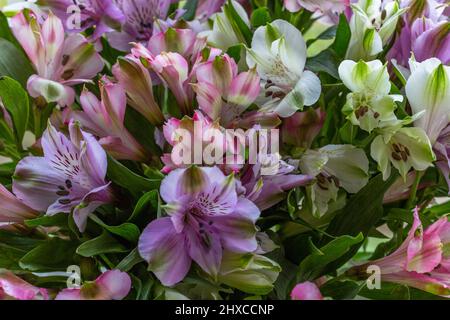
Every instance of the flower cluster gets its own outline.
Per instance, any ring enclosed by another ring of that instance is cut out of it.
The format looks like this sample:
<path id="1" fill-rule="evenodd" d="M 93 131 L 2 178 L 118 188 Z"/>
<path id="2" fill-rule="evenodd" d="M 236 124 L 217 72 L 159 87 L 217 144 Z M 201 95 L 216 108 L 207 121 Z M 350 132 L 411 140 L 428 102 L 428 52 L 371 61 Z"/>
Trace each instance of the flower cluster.
<path id="1" fill-rule="evenodd" d="M 277 299 L 309 300 L 365 298 L 407 298 L 450 298 L 450 224 L 448 218 L 450 199 L 450 5 L 444 0 L 279 0 L 268 1 L 222 0 L 59 0 L 13 1 L 0 1 L 0 299 L 30 300 Z"/>

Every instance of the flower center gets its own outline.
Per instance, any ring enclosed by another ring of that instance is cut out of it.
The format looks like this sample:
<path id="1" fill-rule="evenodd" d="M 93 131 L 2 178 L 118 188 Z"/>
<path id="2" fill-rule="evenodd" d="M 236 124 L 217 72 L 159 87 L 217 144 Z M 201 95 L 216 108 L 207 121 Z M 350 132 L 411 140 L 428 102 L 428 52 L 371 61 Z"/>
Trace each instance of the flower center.
<path id="1" fill-rule="evenodd" d="M 409 149 L 405 146 L 399 143 L 394 143 L 390 146 L 392 147 L 392 151 L 391 155 L 393 159 L 397 161 L 401 161 L 406 162 L 408 159 L 410 155 L 410 153 Z"/>

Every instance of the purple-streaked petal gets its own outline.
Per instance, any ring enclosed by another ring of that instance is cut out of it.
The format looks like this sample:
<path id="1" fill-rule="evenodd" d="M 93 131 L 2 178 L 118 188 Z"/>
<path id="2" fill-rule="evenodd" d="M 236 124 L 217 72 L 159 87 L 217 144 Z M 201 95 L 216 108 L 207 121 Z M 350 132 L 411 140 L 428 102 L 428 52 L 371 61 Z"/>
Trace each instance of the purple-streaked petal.
<path id="1" fill-rule="evenodd" d="M 188 254 L 183 234 L 177 234 L 170 218 L 166 217 L 155 220 L 148 225 L 144 230 L 139 240 L 138 250 L 142 258 L 146 260 L 149 264 L 149 268 L 165 286 L 171 286 L 183 280 L 189 271 L 191 264 L 191 259 Z"/>

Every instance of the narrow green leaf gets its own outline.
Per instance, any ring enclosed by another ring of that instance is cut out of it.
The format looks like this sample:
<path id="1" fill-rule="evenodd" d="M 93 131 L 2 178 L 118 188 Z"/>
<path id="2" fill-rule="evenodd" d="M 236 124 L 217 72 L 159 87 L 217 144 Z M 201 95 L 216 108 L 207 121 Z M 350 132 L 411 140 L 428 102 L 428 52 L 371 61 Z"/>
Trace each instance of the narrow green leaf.
<path id="1" fill-rule="evenodd" d="M 337 28 L 335 41 L 332 47 L 336 53 L 339 57 L 344 58 L 346 54 L 350 42 L 351 34 L 351 30 L 346 17 L 345 14 L 341 14 L 339 19 L 339 23 Z"/>
<path id="2" fill-rule="evenodd" d="M 156 179 L 148 179 L 138 175 L 113 158 L 108 155 L 108 176 L 113 182 L 122 187 L 129 190 L 131 192 L 136 195 L 150 190 L 159 189 L 160 181 L 162 180 Z"/>
<path id="3" fill-rule="evenodd" d="M 361 233 L 355 237 L 345 235 L 333 240 L 321 248 L 319 252 L 314 252 L 305 258 L 301 263 L 298 270 L 297 277 L 298 282 L 310 281 L 314 280 L 327 273 L 330 269 L 328 266 L 349 252 L 353 246 L 362 242 L 364 237 Z"/>
<path id="4" fill-rule="evenodd" d="M 124 223 L 120 225 L 116 226 L 109 226 L 104 223 L 101 219 L 94 215 L 90 215 L 90 219 L 97 223 L 99 225 L 113 234 L 117 235 L 133 243 L 137 243 L 140 235 L 140 231 L 138 227 L 135 225 L 131 223 Z"/>
<path id="5" fill-rule="evenodd" d="M 124 272 L 128 272 L 129 271 L 137 264 L 143 261 L 144 261 L 139 254 L 138 250 L 137 249 L 133 249 L 116 267 L 118 269 Z"/>
<path id="6" fill-rule="evenodd" d="M 127 248 L 120 243 L 105 230 L 100 236 L 91 240 L 87 241 L 82 244 L 76 249 L 76 253 L 84 257 L 92 257 L 100 254 L 111 253 L 119 253 L 128 252 Z"/>

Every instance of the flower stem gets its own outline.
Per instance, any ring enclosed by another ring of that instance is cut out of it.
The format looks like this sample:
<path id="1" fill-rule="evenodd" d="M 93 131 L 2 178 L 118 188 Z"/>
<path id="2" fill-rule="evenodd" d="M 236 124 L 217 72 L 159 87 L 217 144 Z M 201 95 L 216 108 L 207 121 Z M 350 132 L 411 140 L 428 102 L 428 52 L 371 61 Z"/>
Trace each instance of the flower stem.
<path id="1" fill-rule="evenodd" d="M 423 172 L 417 171 L 416 170 L 416 174 L 415 179 L 410 191 L 410 195 L 406 206 L 408 209 L 412 209 L 413 206 L 415 201 L 418 188 L 419 184 L 423 174 Z"/>

